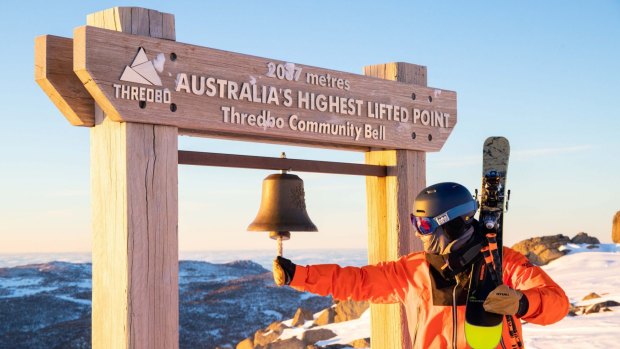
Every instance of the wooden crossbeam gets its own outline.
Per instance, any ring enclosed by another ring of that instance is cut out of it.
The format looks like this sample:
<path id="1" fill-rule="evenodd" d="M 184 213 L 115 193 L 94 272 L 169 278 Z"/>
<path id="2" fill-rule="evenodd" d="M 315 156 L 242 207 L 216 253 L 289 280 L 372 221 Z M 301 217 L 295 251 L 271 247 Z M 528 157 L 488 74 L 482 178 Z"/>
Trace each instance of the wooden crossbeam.
<path id="1" fill-rule="evenodd" d="M 215 153 L 188 151 L 178 151 L 178 158 L 179 164 L 188 165 L 214 166 L 253 169 L 288 170 L 299 172 L 308 172 L 367 176 L 386 177 L 388 169 L 388 166 L 371 165 L 322 161 L 267 157 L 239 155 Z"/>
<path id="2" fill-rule="evenodd" d="M 73 39 L 49 35 L 43 35 L 35 38 L 35 80 L 54 104 L 72 125 L 92 127 L 94 123 L 94 112 L 95 104 L 93 99 L 73 71 Z"/>

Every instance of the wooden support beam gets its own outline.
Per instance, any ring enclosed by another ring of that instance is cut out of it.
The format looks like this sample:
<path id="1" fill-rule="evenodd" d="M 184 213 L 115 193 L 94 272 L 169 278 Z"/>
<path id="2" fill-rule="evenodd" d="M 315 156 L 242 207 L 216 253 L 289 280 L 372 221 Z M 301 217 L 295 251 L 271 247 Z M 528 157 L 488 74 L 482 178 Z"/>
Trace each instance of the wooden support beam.
<path id="1" fill-rule="evenodd" d="M 82 83 L 73 71 L 73 39 L 48 35 L 43 35 L 35 38 L 35 80 L 54 104 L 73 126 L 94 126 L 94 101 L 92 97 L 84 87 Z"/>
<path id="2" fill-rule="evenodd" d="M 126 348 L 163 349 L 179 347 L 178 256 L 178 132 L 176 127 L 113 121 L 96 105 L 95 126 L 91 128 L 91 166 L 93 225 L 92 349 Z M 87 17 L 87 24 L 113 30 L 124 31 L 139 35 L 174 39 L 174 27 L 166 27 L 163 23 L 175 23 L 171 15 L 140 8 L 114 8 L 92 14 Z"/>
<path id="3" fill-rule="evenodd" d="M 373 150 L 366 153 L 366 164 L 388 166 L 388 177 L 367 177 L 368 242 L 369 263 L 373 264 L 383 261 L 395 260 L 402 256 L 422 249 L 421 241 L 415 237 L 409 218 L 415 196 L 426 186 L 426 156 L 425 152 L 406 150 Z M 371 347 L 379 349 L 404 348 L 412 348 L 405 311 L 401 304 L 385 305 L 373 305 L 371 307 Z M 426 86 L 426 67 L 401 62 L 368 66 L 364 68 L 364 73 L 371 76 Z"/>
<path id="4" fill-rule="evenodd" d="M 296 172 L 307 172 L 337 174 L 351 175 L 374 176 L 383 177 L 387 175 L 388 168 L 384 166 L 347 163 L 281 158 L 214 153 L 187 151 L 179 151 L 178 158 L 179 164 L 188 165 L 213 166 L 238 168 L 280 170 L 284 169 Z"/>

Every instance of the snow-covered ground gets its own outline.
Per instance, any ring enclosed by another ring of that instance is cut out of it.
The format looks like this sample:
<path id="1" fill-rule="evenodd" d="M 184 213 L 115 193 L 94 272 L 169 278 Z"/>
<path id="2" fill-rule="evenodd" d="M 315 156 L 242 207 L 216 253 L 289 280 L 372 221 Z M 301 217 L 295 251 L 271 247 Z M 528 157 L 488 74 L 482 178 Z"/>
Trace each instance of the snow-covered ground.
<path id="1" fill-rule="evenodd" d="M 571 302 L 577 305 L 585 305 L 610 300 L 620 302 L 620 245 L 614 244 L 603 244 L 597 249 L 587 249 L 585 245 L 575 245 L 569 244 L 566 248 L 572 252 L 542 268 L 565 290 Z M 620 348 L 620 307 L 613 307 L 611 312 L 605 312 L 564 318 L 560 322 L 546 326 L 541 326 L 530 324 L 524 325 L 524 339 L 527 348 L 539 349 L 568 348 L 599 348 L 603 349 Z M 587 295 L 594 291 L 603 298 L 587 301 L 580 301 Z"/>
<path id="2" fill-rule="evenodd" d="M 317 342 L 316 345 L 325 346 L 335 344 L 340 344 L 345 345 L 350 343 L 357 339 L 368 338 L 370 337 L 370 309 L 368 309 L 357 319 L 345 322 L 337 323 L 314 327 L 313 329 L 329 329 L 338 335 L 330 339 Z M 288 329 L 285 329 L 279 339 L 284 340 L 295 336 L 301 338 L 304 331 L 312 325 L 313 321 L 306 321 L 305 325 L 300 327 L 292 327 Z M 292 320 L 282 322 L 287 326 L 291 326 Z M 321 312 L 314 314 L 315 320 L 320 313 Z"/>

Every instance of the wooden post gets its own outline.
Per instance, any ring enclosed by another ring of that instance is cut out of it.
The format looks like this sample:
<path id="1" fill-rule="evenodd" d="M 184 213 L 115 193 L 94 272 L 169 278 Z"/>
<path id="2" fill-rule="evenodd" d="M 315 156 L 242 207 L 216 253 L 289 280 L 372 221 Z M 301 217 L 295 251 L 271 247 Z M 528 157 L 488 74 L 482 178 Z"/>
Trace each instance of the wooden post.
<path id="1" fill-rule="evenodd" d="M 177 233 L 178 211 L 178 149 L 177 145 L 178 131 L 176 127 L 111 121 L 97 105 L 95 111 L 95 125 L 91 130 L 91 166 L 93 223 L 92 347 L 96 349 L 123 348 L 178 348 L 178 240 Z M 118 7 L 88 15 L 86 24 L 133 34 L 175 40 L 174 19 L 172 15 L 141 8 Z"/>
<path id="2" fill-rule="evenodd" d="M 615 243 L 620 243 L 620 211 L 617 211 L 613 218 L 612 225 L 612 242 Z"/>
<path id="3" fill-rule="evenodd" d="M 426 156 L 425 152 L 406 150 L 372 150 L 366 153 L 365 164 L 390 166 L 387 177 L 367 177 L 367 202 L 369 233 L 368 231 L 368 243 L 369 263 L 373 264 L 383 261 L 395 260 L 402 256 L 422 249 L 421 241 L 415 237 L 409 218 L 415 197 L 426 185 Z M 412 348 L 406 317 L 403 306 L 399 304 L 387 305 L 373 305 L 371 307 L 371 347 L 377 349 Z M 426 67 L 407 63 L 389 63 L 364 67 L 364 74 L 385 79 L 427 86 Z"/>

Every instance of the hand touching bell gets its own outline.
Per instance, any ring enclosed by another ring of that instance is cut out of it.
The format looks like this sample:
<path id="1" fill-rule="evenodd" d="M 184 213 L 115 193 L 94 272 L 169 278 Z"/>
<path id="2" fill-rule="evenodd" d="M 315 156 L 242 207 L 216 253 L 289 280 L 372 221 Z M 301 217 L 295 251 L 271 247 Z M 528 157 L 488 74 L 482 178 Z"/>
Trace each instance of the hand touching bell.
<path id="1" fill-rule="evenodd" d="M 277 286 L 289 285 L 293 278 L 294 277 L 296 265 L 290 261 L 290 260 L 280 256 L 273 260 L 273 273 L 274 281 Z"/>

